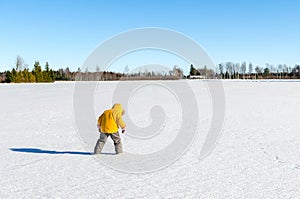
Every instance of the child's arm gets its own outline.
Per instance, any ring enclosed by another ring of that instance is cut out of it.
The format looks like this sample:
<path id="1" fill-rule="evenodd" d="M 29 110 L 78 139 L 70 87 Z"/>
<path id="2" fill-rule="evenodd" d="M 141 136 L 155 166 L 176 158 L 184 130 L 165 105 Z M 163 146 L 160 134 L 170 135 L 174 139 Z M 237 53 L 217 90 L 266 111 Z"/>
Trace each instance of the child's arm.
<path id="1" fill-rule="evenodd" d="M 100 131 L 101 126 L 102 116 L 103 115 L 99 116 L 97 126 Z"/>
<path id="2" fill-rule="evenodd" d="M 117 122 L 118 126 L 122 129 L 122 133 L 126 132 L 125 131 L 126 124 L 125 123 L 122 118 L 122 116 L 118 116 L 120 117 L 117 117 Z"/>

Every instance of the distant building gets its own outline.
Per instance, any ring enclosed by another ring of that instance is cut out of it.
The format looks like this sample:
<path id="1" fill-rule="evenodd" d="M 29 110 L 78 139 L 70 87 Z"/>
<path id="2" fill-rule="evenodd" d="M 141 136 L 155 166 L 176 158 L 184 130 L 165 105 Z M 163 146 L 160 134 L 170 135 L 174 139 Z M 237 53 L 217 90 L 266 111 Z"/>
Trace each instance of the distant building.
<path id="1" fill-rule="evenodd" d="M 206 76 L 202 75 L 192 75 L 188 76 L 188 79 L 206 79 Z"/>

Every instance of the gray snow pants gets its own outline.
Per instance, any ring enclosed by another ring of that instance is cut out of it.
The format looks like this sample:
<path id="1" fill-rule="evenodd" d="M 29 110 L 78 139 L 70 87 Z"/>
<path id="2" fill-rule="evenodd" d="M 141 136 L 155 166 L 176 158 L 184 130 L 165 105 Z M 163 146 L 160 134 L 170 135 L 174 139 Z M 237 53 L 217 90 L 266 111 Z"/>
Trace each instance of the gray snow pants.
<path id="1" fill-rule="evenodd" d="M 114 143 L 115 149 L 116 154 L 122 153 L 123 152 L 121 140 L 119 133 L 120 132 L 112 133 L 113 134 L 103 133 L 101 131 L 100 136 L 100 137 L 97 141 L 96 145 L 94 149 L 94 154 L 100 154 L 106 142 L 108 137 L 110 136 L 112 139 Z"/>

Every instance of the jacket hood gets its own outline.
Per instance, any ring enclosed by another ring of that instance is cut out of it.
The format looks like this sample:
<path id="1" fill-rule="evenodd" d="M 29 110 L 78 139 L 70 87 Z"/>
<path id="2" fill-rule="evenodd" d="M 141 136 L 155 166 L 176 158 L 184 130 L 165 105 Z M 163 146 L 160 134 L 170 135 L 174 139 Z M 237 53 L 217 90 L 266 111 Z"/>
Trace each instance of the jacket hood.
<path id="1" fill-rule="evenodd" d="M 116 104 L 113 105 L 112 110 L 118 113 L 123 114 L 124 111 L 121 104 L 116 103 Z"/>

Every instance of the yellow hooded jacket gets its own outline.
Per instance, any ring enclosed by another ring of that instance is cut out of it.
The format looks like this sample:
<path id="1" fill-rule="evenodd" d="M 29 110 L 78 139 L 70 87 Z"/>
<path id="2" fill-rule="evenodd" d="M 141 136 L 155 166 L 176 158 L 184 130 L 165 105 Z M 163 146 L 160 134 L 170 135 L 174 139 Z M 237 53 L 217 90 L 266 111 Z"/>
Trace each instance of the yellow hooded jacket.
<path id="1" fill-rule="evenodd" d="M 124 111 L 121 104 L 114 104 L 112 108 L 103 112 L 101 116 L 98 119 L 98 126 L 100 126 L 100 131 L 103 133 L 110 133 L 110 134 L 118 132 L 119 128 L 119 127 L 123 129 L 127 126 L 126 125 L 123 120 L 122 117 Z"/>

